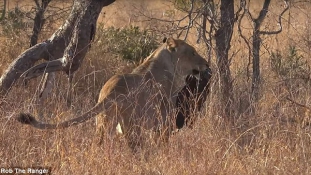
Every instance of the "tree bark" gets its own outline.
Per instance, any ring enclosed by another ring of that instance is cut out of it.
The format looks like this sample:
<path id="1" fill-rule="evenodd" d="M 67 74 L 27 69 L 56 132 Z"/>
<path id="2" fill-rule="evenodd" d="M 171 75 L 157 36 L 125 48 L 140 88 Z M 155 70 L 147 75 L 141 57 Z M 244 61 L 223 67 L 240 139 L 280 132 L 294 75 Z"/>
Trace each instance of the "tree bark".
<path id="1" fill-rule="evenodd" d="M 202 13 L 201 19 L 202 27 L 200 30 L 201 33 L 198 35 L 201 37 L 197 39 L 200 40 L 202 36 L 204 42 L 207 49 L 208 63 L 210 63 L 212 58 L 212 30 L 213 32 L 215 28 L 214 23 L 214 21 L 213 20 L 209 20 L 210 26 L 208 32 L 206 29 L 207 27 L 208 17 L 211 17 L 213 15 L 208 8 L 210 8 L 211 5 L 207 5 L 204 9 Z M 210 2 L 206 0 L 202 0 L 203 3 L 205 4 L 210 3 Z M 206 33 L 208 33 L 209 37 L 210 38 L 207 38 Z"/>
<path id="2" fill-rule="evenodd" d="M 257 101 L 259 96 L 260 75 L 260 54 L 259 56 L 261 40 L 260 35 L 260 27 L 268 11 L 268 10 L 271 0 L 265 0 L 264 4 L 262 8 L 258 17 L 259 18 L 254 19 L 253 21 L 254 25 L 253 34 L 253 69 L 252 88 L 252 97 L 254 101 Z"/>
<path id="3" fill-rule="evenodd" d="M 221 13 L 220 22 L 220 28 L 216 31 L 215 35 L 216 43 L 216 49 L 217 63 L 220 79 L 220 86 L 221 100 L 223 104 L 224 110 L 226 117 L 230 117 L 231 115 L 231 106 L 233 98 L 232 95 L 232 83 L 230 69 L 230 64 L 228 56 L 228 53 L 231 46 L 230 45 L 231 40 L 233 31 L 234 21 L 235 21 L 234 16 L 234 1 L 232 0 L 221 0 L 221 4 L 220 9 Z"/>
<path id="4" fill-rule="evenodd" d="M 41 31 L 45 21 L 44 17 L 44 13 L 48 5 L 51 1 L 52 0 L 42 0 L 41 5 L 39 4 L 38 0 L 34 0 L 36 4 L 37 8 L 37 11 L 34 20 L 34 24 L 32 32 L 32 35 L 30 41 L 30 47 L 35 46 L 33 45 L 37 44 L 39 34 Z"/>
<path id="5" fill-rule="evenodd" d="M 116 0 L 75 0 L 71 12 L 69 16 L 62 26 L 47 40 L 41 43 L 35 45 L 25 51 L 14 60 L 9 66 L 0 79 L 0 94 L 3 95 L 9 92 L 10 87 L 13 85 L 22 74 L 27 79 L 33 78 L 49 72 L 62 71 L 66 72 L 68 76 L 78 69 L 88 50 L 90 44 L 95 34 L 97 19 L 103 7 L 109 5 Z M 32 67 L 39 59 L 44 59 L 48 61 L 39 65 Z"/>
<path id="6" fill-rule="evenodd" d="M 40 5 L 39 0 L 34 0 L 34 1 L 36 5 L 36 10 L 37 10 L 35 15 L 33 28 L 31 37 L 30 38 L 30 47 L 31 47 L 37 44 L 39 35 L 45 22 L 44 13 L 46 10 L 48 6 L 48 4 L 52 1 L 50 0 L 41 0 L 41 4 Z M 44 76 L 42 86 L 41 88 L 39 97 L 41 102 L 44 100 L 51 91 L 53 86 L 53 82 L 55 75 L 55 73 L 46 73 Z"/>

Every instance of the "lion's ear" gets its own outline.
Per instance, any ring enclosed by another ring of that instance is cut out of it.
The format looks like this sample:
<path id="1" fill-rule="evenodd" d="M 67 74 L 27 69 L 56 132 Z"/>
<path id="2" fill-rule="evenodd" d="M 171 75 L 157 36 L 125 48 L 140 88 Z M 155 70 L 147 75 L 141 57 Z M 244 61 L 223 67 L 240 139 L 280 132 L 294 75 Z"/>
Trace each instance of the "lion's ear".
<path id="1" fill-rule="evenodd" d="M 177 48 L 177 41 L 175 39 L 171 38 L 167 38 L 166 41 L 166 43 L 169 48 L 169 50 L 174 51 L 175 52 Z"/>

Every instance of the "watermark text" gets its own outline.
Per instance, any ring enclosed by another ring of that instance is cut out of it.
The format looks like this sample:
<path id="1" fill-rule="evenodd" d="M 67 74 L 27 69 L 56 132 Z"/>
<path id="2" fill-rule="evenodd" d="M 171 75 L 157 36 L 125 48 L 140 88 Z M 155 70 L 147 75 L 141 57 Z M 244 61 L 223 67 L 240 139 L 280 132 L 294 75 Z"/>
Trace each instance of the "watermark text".
<path id="1" fill-rule="evenodd" d="M 24 168 L 18 167 L 0 167 L 0 175 L 4 175 L 19 174 L 25 174 L 42 175 L 51 175 L 51 168 L 49 167 L 22 167 Z"/>

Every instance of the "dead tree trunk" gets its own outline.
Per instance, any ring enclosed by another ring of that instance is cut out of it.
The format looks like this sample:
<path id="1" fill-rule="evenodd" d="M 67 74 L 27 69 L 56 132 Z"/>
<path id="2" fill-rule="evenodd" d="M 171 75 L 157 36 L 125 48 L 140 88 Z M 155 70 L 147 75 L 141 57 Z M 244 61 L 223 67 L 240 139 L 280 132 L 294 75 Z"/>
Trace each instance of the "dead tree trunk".
<path id="1" fill-rule="evenodd" d="M 254 19 L 250 18 L 252 19 L 254 24 L 253 37 L 253 71 L 252 88 L 252 92 L 253 98 L 256 102 L 258 100 L 259 96 L 260 74 L 260 54 L 259 56 L 261 41 L 260 35 L 268 35 L 277 34 L 281 32 L 282 30 L 282 20 L 281 20 L 283 15 L 289 8 L 287 0 L 284 1 L 285 5 L 284 9 L 280 14 L 278 19 L 278 23 L 279 29 L 275 31 L 261 31 L 260 28 L 262 22 L 267 14 L 270 3 L 271 0 L 265 0 L 264 4 L 262 8 L 258 17 L 259 18 Z"/>
<path id="2" fill-rule="evenodd" d="M 252 96 L 255 101 L 259 100 L 258 99 L 259 88 L 260 80 L 260 58 L 259 54 L 261 41 L 260 34 L 260 27 L 268 11 L 268 10 L 271 0 L 265 0 L 263 7 L 261 10 L 259 15 L 258 18 L 254 19 L 253 22 L 254 26 L 253 33 L 253 57 L 253 69 L 252 88 Z"/>
<path id="3" fill-rule="evenodd" d="M 228 56 L 228 52 L 230 48 L 230 44 L 232 36 L 234 23 L 235 22 L 234 13 L 234 1 L 225 0 L 221 0 L 221 4 L 220 9 L 221 13 L 220 22 L 220 26 L 218 30 L 217 30 L 215 34 L 216 44 L 216 51 L 218 71 L 219 71 L 221 100 L 224 110 L 226 117 L 230 117 L 231 113 L 231 104 L 233 99 L 232 94 L 232 83 L 230 69 L 230 64 Z"/>
<path id="4" fill-rule="evenodd" d="M 41 75 L 44 73 L 59 71 L 64 71 L 67 75 L 71 76 L 72 73 L 78 69 L 88 50 L 90 44 L 95 34 L 97 19 L 103 7 L 109 5 L 116 0 L 75 0 L 71 12 L 69 16 L 62 26 L 47 40 L 32 47 L 25 51 L 15 59 L 1 77 L 0 80 L 0 94 L 3 95 L 7 93 L 13 84 L 23 74 L 27 80 Z M 39 59 L 51 60 L 33 67 L 32 67 Z"/>
<path id="5" fill-rule="evenodd" d="M 34 0 L 37 8 L 37 11 L 34 20 L 34 27 L 33 25 L 32 35 L 30 41 L 30 47 L 35 46 L 33 45 L 37 44 L 39 34 L 41 31 L 45 21 L 44 17 L 44 13 L 48 5 L 51 1 L 52 0 L 42 0 L 41 5 L 38 0 Z"/>
<path id="6" fill-rule="evenodd" d="M 253 23 L 254 27 L 253 30 L 252 45 L 253 67 L 252 84 L 251 91 L 252 99 L 257 102 L 259 98 L 260 86 L 260 47 L 262 42 L 261 37 L 261 35 L 266 35 L 277 34 L 281 32 L 282 30 L 282 23 L 281 25 L 282 20 L 281 20 L 283 15 L 289 8 L 287 0 L 284 1 L 285 5 L 284 9 L 280 14 L 278 19 L 278 23 L 279 29 L 275 31 L 264 31 L 260 30 L 260 28 L 266 16 L 271 0 L 265 0 L 262 8 L 257 18 L 253 18 L 253 17 L 247 8 L 246 2 L 247 1 L 243 0 L 244 7 L 244 11 L 241 18 L 242 19 L 244 17 L 244 13 L 247 13 L 249 17 Z M 246 38 L 242 35 L 240 27 L 241 23 L 241 20 L 239 22 L 239 30 L 240 34 L 248 46 L 249 49 L 250 47 Z"/>
<path id="7" fill-rule="evenodd" d="M 48 5 L 51 1 L 51 0 L 42 0 L 41 5 L 38 0 L 34 0 L 34 1 L 36 5 L 37 11 L 35 15 L 35 18 L 33 19 L 34 23 L 31 37 L 30 38 L 30 48 L 37 44 L 38 40 L 38 37 L 40 33 L 45 22 L 44 15 L 44 13 Z"/>

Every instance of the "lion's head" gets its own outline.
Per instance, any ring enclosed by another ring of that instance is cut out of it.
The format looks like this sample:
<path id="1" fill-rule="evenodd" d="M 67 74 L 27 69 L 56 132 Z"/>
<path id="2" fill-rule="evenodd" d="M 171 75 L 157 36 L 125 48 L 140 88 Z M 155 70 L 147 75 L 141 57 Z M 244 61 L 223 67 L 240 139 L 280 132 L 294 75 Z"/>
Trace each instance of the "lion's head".
<path id="1" fill-rule="evenodd" d="M 201 72 L 204 71 L 209 68 L 207 61 L 201 56 L 198 53 L 195 49 L 195 48 L 191 46 L 182 40 L 170 38 L 166 39 L 166 38 L 162 41 L 166 43 L 168 51 L 171 52 L 171 58 L 175 66 L 175 73 L 176 73 L 182 76 L 186 76 L 191 74 L 194 75 L 198 75 L 200 71 Z"/>

